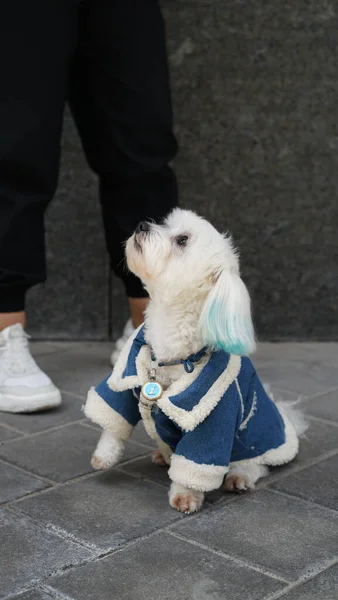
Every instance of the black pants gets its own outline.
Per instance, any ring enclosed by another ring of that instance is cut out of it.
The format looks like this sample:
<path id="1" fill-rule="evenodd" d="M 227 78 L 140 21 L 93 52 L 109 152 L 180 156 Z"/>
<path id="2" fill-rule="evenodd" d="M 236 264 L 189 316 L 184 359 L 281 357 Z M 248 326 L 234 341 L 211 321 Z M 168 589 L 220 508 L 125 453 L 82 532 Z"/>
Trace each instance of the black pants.
<path id="1" fill-rule="evenodd" d="M 124 281 L 129 297 L 142 297 L 146 295 L 138 279 L 127 273 L 123 263 L 123 242 L 132 232 L 139 221 L 147 218 L 160 219 L 177 203 L 176 179 L 168 164 L 175 155 L 177 147 L 172 131 L 172 115 L 163 20 L 156 0 L 11 0 L 1 3 L 0 12 L 0 312 L 23 310 L 25 293 L 32 285 L 45 280 L 44 212 L 55 192 L 59 172 L 60 140 L 65 102 L 68 100 L 78 128 L 89 165 L 98 174 L 100 182 L 100 197 L 107 245 L 113 269 Z"/>

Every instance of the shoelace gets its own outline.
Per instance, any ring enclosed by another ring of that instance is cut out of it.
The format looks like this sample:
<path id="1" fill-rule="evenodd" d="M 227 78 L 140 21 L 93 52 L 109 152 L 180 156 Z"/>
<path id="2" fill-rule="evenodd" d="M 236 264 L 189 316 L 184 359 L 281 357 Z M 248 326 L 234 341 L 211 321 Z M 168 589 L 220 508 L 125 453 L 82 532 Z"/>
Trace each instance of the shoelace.
<path id="1" fill-rule="evenodd" d="M 29 351 L 28 343 L 29 337 L 24 331 L 23 334 L 19 336 L 9 336 L 8 340 L 2 340 L 2 344 L 5 360 L 6 369 L 13 373 L 19 373 L 26 372 L 31 368 L 35 367 L 35 362 Z"/>

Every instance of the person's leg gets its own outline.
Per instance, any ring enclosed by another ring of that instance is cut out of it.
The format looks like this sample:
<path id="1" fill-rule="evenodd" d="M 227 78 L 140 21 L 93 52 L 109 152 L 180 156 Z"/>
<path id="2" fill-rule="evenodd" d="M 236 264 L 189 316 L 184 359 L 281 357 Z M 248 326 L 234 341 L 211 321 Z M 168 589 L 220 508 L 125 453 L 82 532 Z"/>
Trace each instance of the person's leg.
<path id="1" fill-rule="evenodd" d="M 85 0 L 83 7 L 82 40 L 74 66 L 70 95 L 71 105 L 82 139 L 85 151 L 90 165 L 100 178 L 100 194 L 107 245 L 113 270 L 124 282 L 129 303 L 133 325 L 137 326 L 143 321 L 143 313 L 147 303 L 147 295 L 140 281 L 127 270 L 124 259 L 124 242 L 133 232 L 139 221 L 149 219 L 161 220 L 177 203 L 177 188 L 175 175 L 169 165 L 177 150 L 177 144 L 172 131 L 172 112 L 165 40 L 165 29 L 157 0 L 103 0 L 99 2 Z"/>
<path id="2" fill-rule="evenodd" d="M 148 304 L 148 297 L 144 298 L 136 297 L 137 298 L 128 297 L 129 309 L 130 313 L 130 317 L 134 328 L 136 328 L 143 323 L 144 319 L 144 314 Z"/>
<path id="3" fill-rule="evenodd" d="M 18 322 L 22 322 L 25 291 L 33 285 L 45 280 L 44 235 L 43 214 L 55 191 L 59 166 L 60 138 L 66 90 L 67 72 L 76 24 L 75 4 L 57 0 L 33 0 L 29 2 L 22 0 L 0 3 L 0 61 L 1 66 L 0 109 L 0 329 L 9 319 L 2 314 L 17 313 Z"/>
<path id="4" fill-rule="evenodd" d="M 18 312 L 0 313 L 0 331 L 6 328 L 18 323 L 22 325 L 23 328 L 27 327 L 26 326 L 26 312 L 24 311 L 16 311 Z"/>
<path id="5" fill-rule="evenodd" d="M 68 2 L 57 0 L 13 0 L 0 4 L 0 69 L 1 75 L 0 98 L 0 344 L 0 409 L 14 411 L 31 410 L 54 405 L 60 402 L 60 394 L 45 375 L 39 370 L 29 353 L 27 339 L 23 330 L 25 323 L 25 294 L 30 287 L 45 279 L 44 212 L 54 193 L 58 178 L 61 128 L 66 92 L 68 66 L 76 37 L 77 11 L 75 2 Z M 15 366 L 15 386 L 10 370 L 14 360 Z"/>

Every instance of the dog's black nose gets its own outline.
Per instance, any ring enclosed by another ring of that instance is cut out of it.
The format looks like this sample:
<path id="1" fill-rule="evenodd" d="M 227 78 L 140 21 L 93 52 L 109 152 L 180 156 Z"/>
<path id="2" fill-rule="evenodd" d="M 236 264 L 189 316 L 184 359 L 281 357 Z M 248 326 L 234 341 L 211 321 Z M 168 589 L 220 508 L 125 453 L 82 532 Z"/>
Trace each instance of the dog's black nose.
<path id="1" fill-rule="evenodd" d="M 141 221 L 138 225 L 136 229 L 136 233 L 146 232 L 150 231 L 150 225 L 149 223 L 145 221 Z"/>

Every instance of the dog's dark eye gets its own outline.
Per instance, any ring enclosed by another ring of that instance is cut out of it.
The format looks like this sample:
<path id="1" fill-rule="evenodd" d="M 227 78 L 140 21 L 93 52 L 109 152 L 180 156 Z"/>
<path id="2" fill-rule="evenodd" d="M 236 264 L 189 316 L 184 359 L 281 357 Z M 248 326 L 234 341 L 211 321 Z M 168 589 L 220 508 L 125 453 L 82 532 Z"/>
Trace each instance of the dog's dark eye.
<path id="1" fill-rule="evenodd" d="M 179 235 L 176 239 L 176 244 L 182 247 L 185 247 L 187 245 L 188 239 L 189 239 L 187 235 Z"/>

